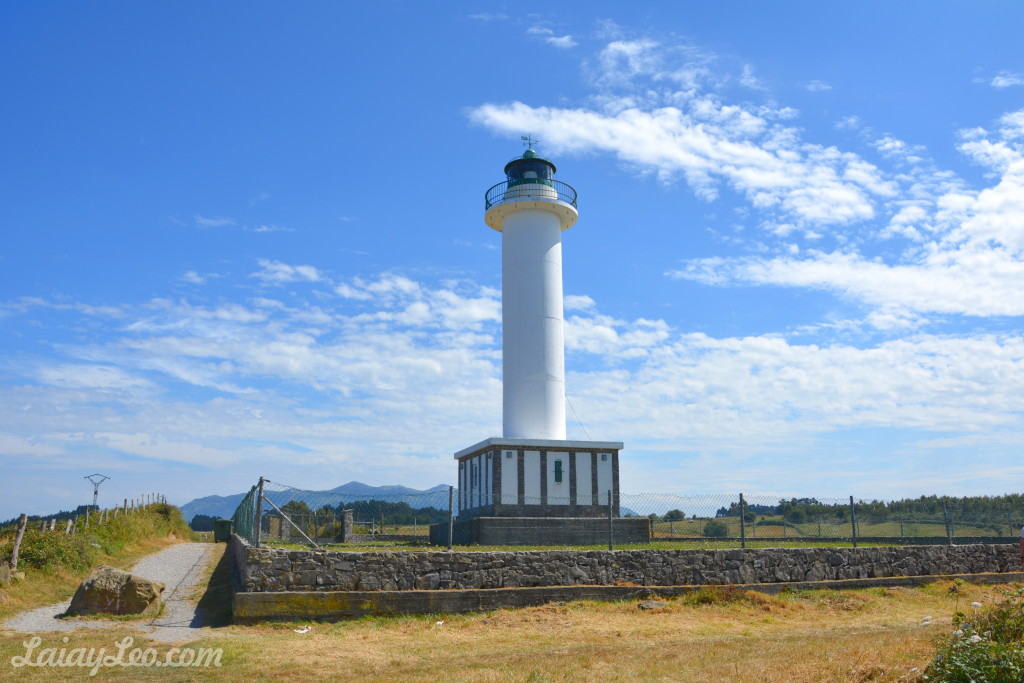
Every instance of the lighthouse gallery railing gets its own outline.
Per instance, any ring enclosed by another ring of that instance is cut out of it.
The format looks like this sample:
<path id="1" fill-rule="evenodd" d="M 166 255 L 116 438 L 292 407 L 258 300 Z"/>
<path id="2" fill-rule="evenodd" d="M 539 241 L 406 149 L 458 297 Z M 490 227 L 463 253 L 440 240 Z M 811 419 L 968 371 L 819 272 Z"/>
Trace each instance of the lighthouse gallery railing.
<path id="1" fill-rule="evenodd" d="M 571 186 L 558 180 L 536 179 L 523 179 L 519 180 L 507 180 L 491 187 L 485 194 L 485 209 L 489 209 L 494 205 L 508 201 L 534 200 L 551 201 L 559 201 L 569 204 L 575 208 L 577 204 L 577 191 Z"/>

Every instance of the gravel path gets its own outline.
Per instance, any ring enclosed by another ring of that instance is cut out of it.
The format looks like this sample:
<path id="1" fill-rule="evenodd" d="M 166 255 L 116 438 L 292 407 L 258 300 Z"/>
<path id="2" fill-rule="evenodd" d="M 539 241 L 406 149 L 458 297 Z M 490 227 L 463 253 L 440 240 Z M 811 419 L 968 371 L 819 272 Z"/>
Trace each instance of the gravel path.
<path id="1" fill-rule="evenodd" d="M 103 621 L 92 619 L 57 619 L 69 608 L 70 600 L 20 614 L 3 623 L 4 628 L 26 633 L 69 631 L 79 628 L 105 628 L 117 625 L 134 627 L 152 639 L 168 642 L 175 642 L 198 638 L 202 616 L 191 595 L 211 559 L 214 545 L 207 543 L 178 543 L 141 560 L 131 569 L 132 573 L 164 583 L 166 587 L 163 597 L 164 605 L 162 613 L 154 618 L 137 622 Z"/>

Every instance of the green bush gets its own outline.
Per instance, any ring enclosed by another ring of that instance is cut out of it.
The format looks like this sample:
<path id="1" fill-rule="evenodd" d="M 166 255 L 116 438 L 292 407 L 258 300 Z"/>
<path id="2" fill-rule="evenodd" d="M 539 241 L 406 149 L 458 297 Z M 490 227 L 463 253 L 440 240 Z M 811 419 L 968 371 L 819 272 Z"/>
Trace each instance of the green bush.
<path id="1" fill-rule="evenodd" d="M 164 537 L 173 532 L 182 538 L 189 538 L 191 532 L 177 508 L 166 504 L 155 504 L 141 510 L 114 518 L 109 517 L 101 524 L 95 524 L 95 516 L 87 529 L 80 522 L 76 536 L 70 536 L 60 531 L 45 532 L 33 529 L 26 530 L 19 552 L 19 567 L 41 570 L 52 570 L 59 567 L 74 572 L 84 572 L 91 567 L 100 551 L 111 556 L 129 545 L 145 538 Z M 9 558 L 13 549 L 14 531 L 10 530 L 0 540 L 0 558 Z"/>
<path id="2" fill-rule="evenodd" d="M 786 513 L 785 518 L 788 522 L 795 524 L 800 524 L 806 522 L 806 513 L 803 509 L 797 508 L 793 508 Z"/>
<path id="3" fill-rule="evenodd" d="M 62 567 L 72 571 L 84 571 L 90 567 L 95 556 L 95 549 L 78 538 L 70 536 L 60 531 L 46 532 L 37 530 L 27 529 L 20 547 L 18 563 L 19 568 L 46 569 Z M 13 537 L 8 537 L 0 541 L 0 557 L 9 558 L 13 548 Z"/>
<path id="4" fill-rule="evenodd" d="M 968 616 L 958 612 L 954 617 L 954 632 L 939 644 L 934 659 L 925 672 L 924 680 L 954 683 L 974 681 L 999 682 L 1015 682 L 1024 680 L 1024 604 L 1021 599 L 1024 592 L 1024 587 L 1009 594 L 1004 602 Z"/>
<path id="5" fill-rule="evenodd" d="M 729 529 L 725 523 L 715 520 L 711 520 L 705 523 L 703 531 L 703 536 L 714 538 L 723 538 L 728 536 Z"/>

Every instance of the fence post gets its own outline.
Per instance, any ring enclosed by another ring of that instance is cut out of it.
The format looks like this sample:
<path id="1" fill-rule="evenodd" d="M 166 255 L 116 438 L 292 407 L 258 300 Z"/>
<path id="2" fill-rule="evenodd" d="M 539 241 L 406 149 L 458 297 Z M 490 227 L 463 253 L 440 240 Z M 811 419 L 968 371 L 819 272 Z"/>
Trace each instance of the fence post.
<path id="1" fill-rule="evenodd" d="M 255 547 L 260 547 L 261 541 L 261 525 L 264 483 L 264 479 L 261 475 L 258 484 L 255 513 L 255 518 L 253 521 L 252 537 Z"/>
<path id="2" fill-rule="evenodd" d="M 449 485 L 448 523 L 448 551 L 452 551 L 453 547 L 453 520 L 454 498 L 454 487 Z"/>
<path id="3" fill-rule="evenodd" d="M 739 497 L 740 532 L 741 540 L 741 548 L 745 549 L 746 545 L 745 544 L 746 540 L 745 529 L 744 501 L 743 494 L 740 492 Z"/>
<path id="4" fill-rule="evenodd" d="M 953 545 L 953 539 L 951 523 L 945 498 L 942 499 L 942 507 L 947 538 L 947 545 Z"/>
<path id="5" fill-rule="evenodd" d="M 53 532 L 55 530 L 56 524 L 56 520 L 55 518 L 51 518 L 49 526 L 49 531 Z"/>
<path id="6" fill-rule="evenodd" d="M 852 544 L 853 548 L 857 548 L 857 527 L 856 510 L 852 494 L 850 497 L 851 518 Z"/>
<path id="7" fill-rule="evenodd" d="M 22 513 L 19 518 L 17 531 L 12 550 L 11 569 L 12 575 L 17 569 L 17 564 L 20 547 L 27 525 L 27 514 Z"/>
<path id="8" fill-rule="evenodd" d="M 614 550 L 613 535 L 613 520 L 612 497 L 612 492 L 609 488 L 607 496 L 608 502 L 608 547 L 609 551 Z"/>

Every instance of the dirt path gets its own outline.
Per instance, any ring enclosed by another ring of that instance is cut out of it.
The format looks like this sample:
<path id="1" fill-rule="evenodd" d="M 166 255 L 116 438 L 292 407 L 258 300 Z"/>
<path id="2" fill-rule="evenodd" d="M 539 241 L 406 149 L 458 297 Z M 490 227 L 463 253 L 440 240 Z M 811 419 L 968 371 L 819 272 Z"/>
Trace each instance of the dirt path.
<path id="1" fill-rule="evenodd" d="M 154 618 L 137 622 L 103 621 L 92 619 L 63 619 L 57 618 L 69 608 L 70 600 L 20 614 L 3 623 L 4 628 L 24 633 L 37 633 L 74 630 L 80 628 L 102 628 L 130 624 L 150 638 L 166 642 L 180 642 L 200 637 L 199 629 L 202 624 L 202 615 L 191 595 L 214 555 L 212 543 L 179 543 L 140 560 L 130 571 L 141 576 L 165 583 L 164 606 L 162 613 Z"/>

